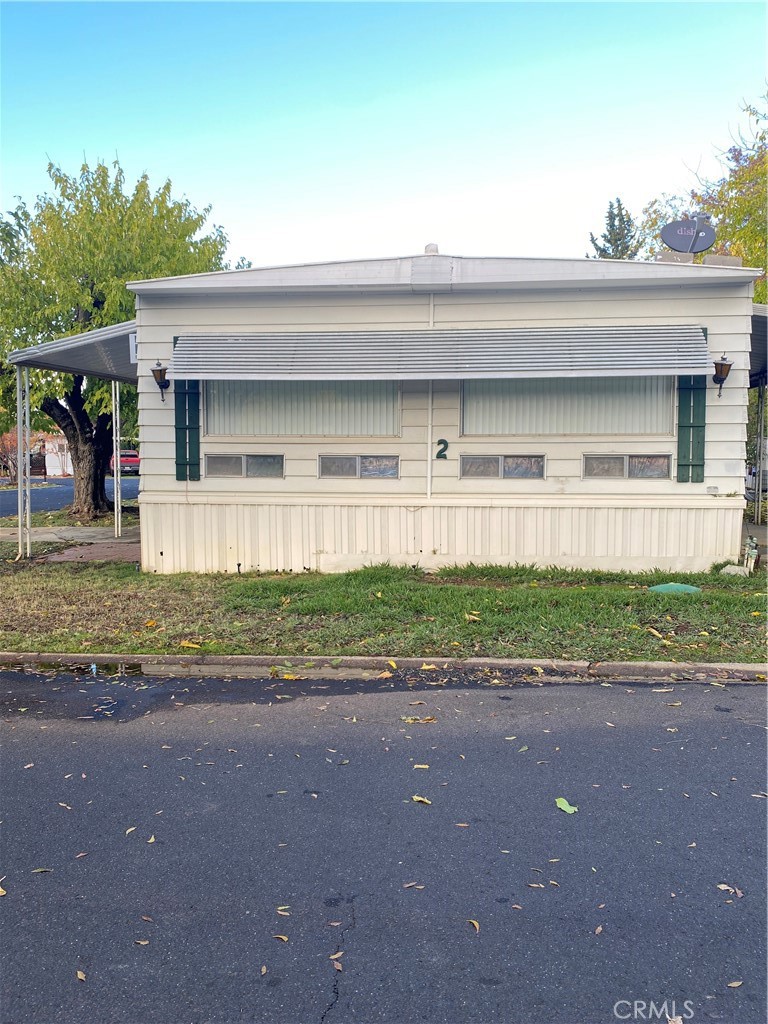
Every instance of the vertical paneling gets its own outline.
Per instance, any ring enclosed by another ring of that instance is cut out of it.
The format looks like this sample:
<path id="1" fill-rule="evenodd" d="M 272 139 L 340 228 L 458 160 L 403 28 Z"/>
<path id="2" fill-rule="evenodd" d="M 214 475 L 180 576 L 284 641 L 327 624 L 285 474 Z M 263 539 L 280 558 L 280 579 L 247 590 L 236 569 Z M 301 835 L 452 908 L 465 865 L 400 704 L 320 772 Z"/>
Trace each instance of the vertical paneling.
<path id="1" fill-rule="evenodd" d="M 502 564 L 527 563 L 591 568 L 702 570 L 719 561 L 739 558 L 742 512 L 736 499 L 666 508 L 663 503 L 624 505 L 618 498 L 616 503 L 506 506 L 437 504 L 425 506 L 322 504 L 179 504 L 143 502 L 141 520 L 143 568 L 149 571 L 168 573 L 188 571 L 236 573 L 240 571 L 339 571 L 384 561 L 396 564 L 418 564 L 425 568 L 468 562 Z"/>

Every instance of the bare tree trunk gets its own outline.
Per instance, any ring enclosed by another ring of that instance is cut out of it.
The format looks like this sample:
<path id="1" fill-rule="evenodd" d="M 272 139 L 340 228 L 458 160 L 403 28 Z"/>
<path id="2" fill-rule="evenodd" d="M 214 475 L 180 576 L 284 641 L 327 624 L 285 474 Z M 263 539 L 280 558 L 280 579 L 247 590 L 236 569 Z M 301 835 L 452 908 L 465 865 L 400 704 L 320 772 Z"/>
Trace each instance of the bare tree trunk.
<path id="1" fill-rule="evenodd" d="M 101 513 L 112 510 L 113 504 L 107 499 L 105 491 L 105 476 L 111 452 L 112 436 L 111 415 L 99 414 L 95 427 L 84 408 L 83 385 L 83 376 L 74 376 L 72 388 L 64 395 L 63 402 L 51 397 L 45 397 L 40 409 L 60 427 L 68 441 L 74 476 L 74 498 L 72 511 L 82 519 L 91 520 Z"/>

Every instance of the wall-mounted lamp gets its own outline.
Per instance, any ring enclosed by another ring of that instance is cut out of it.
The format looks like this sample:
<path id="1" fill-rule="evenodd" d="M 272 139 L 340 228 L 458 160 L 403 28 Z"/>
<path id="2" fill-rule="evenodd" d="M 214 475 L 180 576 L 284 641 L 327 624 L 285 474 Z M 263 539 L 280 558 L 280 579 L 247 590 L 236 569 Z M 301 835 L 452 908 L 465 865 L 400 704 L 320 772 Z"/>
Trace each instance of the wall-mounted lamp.
<path id="1" fill-rule="evenodd" d="M 170 381 L 166 379 L 167 367 L 163 366 L 159 360 L 158 360 L 152 370 L 152 374 L 157 385 L 161 392 L 161 400 L 165 402 L 165 392 L 170 386 Z"/>
<path id="2" fill-rule="evenodd" d="M 714 364 L 715 368 L 715 373 L 712 379 L 715 384 L 719 386 L 718 397 L 721 397 L 723 384 L 727 379 L 732 366 L 732 362 L 726 359 L 725 353 L 719 360 L 715 360 Z"/>

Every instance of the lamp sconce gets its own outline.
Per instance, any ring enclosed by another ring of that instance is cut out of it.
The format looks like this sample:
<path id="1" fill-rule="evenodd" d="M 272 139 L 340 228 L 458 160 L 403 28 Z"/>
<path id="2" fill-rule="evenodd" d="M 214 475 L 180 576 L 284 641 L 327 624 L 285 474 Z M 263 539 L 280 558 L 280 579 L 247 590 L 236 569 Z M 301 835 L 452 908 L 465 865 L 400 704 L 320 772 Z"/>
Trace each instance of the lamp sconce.
<path id="1" fill-rule="evenodd" d="M 727 360 L 724 352 L 720 359 L 714 361 L 715 373 L 712 379 L 715 384 L 719 385 L 718 398 L 722 396 L 722 386 L 727 379 L 732 365 L 732 361 Z"/>
<path id="2" fill-rule="evenodd" d="M 167 367 L 163 366 L 159 360 L 158 360 L 152 370 L 152 374 L 157 385 L 161 393 L 161 400 L 165 402 L 165 392 L 170 386 L 170 381 L 166 379 Z"/>

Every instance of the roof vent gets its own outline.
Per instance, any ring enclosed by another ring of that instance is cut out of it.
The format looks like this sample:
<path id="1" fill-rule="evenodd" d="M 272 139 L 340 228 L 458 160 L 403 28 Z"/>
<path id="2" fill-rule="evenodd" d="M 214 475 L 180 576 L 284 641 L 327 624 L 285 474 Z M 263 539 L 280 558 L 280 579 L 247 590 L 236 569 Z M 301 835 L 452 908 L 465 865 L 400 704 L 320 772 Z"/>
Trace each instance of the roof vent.
<path id="1" fill-rule="evenodd" d="M 424 255 L 438 255 L 438 245 L 435 243 L 430 243 L 425 246 Z"/>

